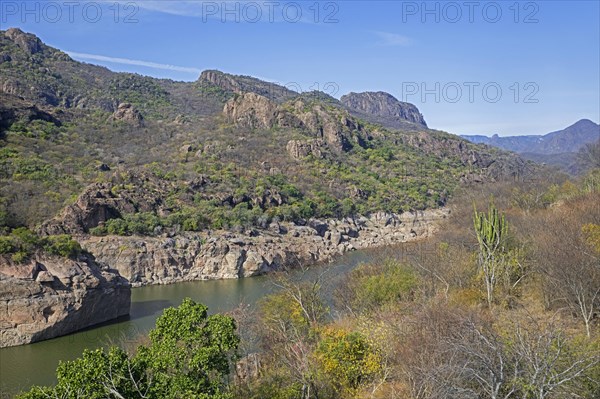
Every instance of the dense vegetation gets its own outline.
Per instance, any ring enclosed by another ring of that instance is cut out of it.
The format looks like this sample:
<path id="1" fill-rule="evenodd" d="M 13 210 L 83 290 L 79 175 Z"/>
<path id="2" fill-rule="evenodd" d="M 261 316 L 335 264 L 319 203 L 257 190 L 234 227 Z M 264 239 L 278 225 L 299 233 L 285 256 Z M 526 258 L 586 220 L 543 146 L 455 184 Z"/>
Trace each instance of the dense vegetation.
<path id="1" fill-rule="evenodd" d="M 115 347 L 108 352 L 88 352 L 79 360 L 60 364 L 56 388 L 34 388 L 22 398 L 61 397 L 163 397 L 320 399 L 341 398 L 431 399 L 436 398 L 591 398 L 600 395 L 600 336 L 597 313 L 600 300 L 600 170 L 578 181 L 554 181 L 548 177 L 525 184 L 497 184 L 463 193 L 451 203 L 454 214 L 434 239 L 386 250 L 340 279 L 329 276 L 325 267 L 308 280 L 297 272 L 274 274 L 273 282 L 279 290 L 263 299 L 255 309 L 243 305 L 229 316 L 206 316 L 206 308 L 186 300 L 180 308 L 167 310 L 150 334 L 150 343 L 127 353 Z M 233 334 L 237 324 L 241 341 Z"/>
<path id="2" fill-rule="evenodd" d="M 359 147 L 342 157 L 331 156 L 325 159 L 308 158 L 302 161 L 290 160 L 284 150 L 287 140 L 299 137 L 296 131 L 267 131 L 242 132 L 232 127 L 222 127 L 209 132 L 191 130 L 180 143 L 188 143 L 190 151 L 181 152 L 181 145 L 165 141 L 165 136 L 142 137 L 143 132 L 123 126 L 106 124 L 100 118 L 96 121 L 83 119 L 75 125 L 62 124 L 53 141 L 34 131 L 33 122 L 13 124 L 0 144 L 0 179 L 2 183 L 0 206 L 0 224 L 13 227 L 25 225 L 32 228 L 54 215 L 63 207 L 73 202 L 84 186 L 96 182 L 118 182 L 123 185 L 115 190 L 140 189 L 121 177 L 126 170 L 151 174 L 173 186 L 163 196 L 173 207 L 171 213 L 178 213 L 189 222 L 176 223 L 188 230 L 254 224 L 262 216 L 287 220 L 312 217 L 337 217 L 380 210 L 397 212 L 410 209 L 421 209 L 443 205 L 463 174 L 470 173 L 458 157 L 451 156 L 431 156 L 400 142 L 377 140 L 367 149 Z M 122 229 L 123 221 L 111 229 L 116 232 L 145 233 L 130 229 Z M 201 178 L 202 186 L 190 192 L 190 183 Z M 113 171 L 102 171 L 100 166 L 106 163 L 117 169 Z M 116 145 L 115 141 L 124 139 L 124 145 Z M 267 198 L 257 205 L 255 198 Z"/>
<path id="3" fill-rule="evenodd" d="M 264 300 L 256 314 L 240 318 L 240 327 L 253 328 L 263 361 L 260 375 L 234 387 L 237 396 L 251 398 L 536 398 L 597 397 L 600 392 L 600 337 L 597 327 L 597 315 L 600 302 L 600 218 L 600 172 L 596 171 L 578 182 L 533 181 L 527 185 L 499 184 L 474 192 L 466 192 L 452 203 L 453 215 L 434 240 L 389 250 L 372 263 L 360 266 L 332 287 L 325 271 L 308 284 L 280 277 L 277 283 L 283 290 Z"/>

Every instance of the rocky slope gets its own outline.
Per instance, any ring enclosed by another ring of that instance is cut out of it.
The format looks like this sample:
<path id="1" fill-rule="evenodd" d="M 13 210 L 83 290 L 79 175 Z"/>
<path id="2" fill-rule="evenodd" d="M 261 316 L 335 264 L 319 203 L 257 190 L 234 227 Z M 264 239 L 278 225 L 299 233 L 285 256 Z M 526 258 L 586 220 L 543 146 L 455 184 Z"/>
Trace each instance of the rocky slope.
<path id="1" fill-rule="evenodd" d="M 250 277 L 287 267 L 311 264 L 330 260 L 335 256 L 351 250 L 391 245 L 426 238 L 436 231 L 438 222 L 447 217 L 449 210 L 440 209 L 431 211 L 407 212 L 401 214 L 377 213 L 369 217 L 346 218 L 342 220 L 330 219 L 321 220 L 312 219 L 301 225 L 290 223 L 273 223 L 266 229 L 251 229 L 239 234 L 225 231 L 180 234 L 174 237 L 123 237 L 117 236 L 95 237 L 81 237 L 80 241 L 85 249 L 95 254 L 99 262 L 114 267 L 135 286 L 151 284 L 166 284 L 182 281 Z"/>
<path id="2" fill-rule="evenodd" d="M 109 183 L 97 183 L 89 186 L 73 205 L 68 206 L 55 218 L 42 225 L 39 230 L 42 235 L 67 233 L 75 235 L 86 250 L 94 255 L 100 264 L 114 268 L 134 286 L 169 283 L 180 281 L 247 277 L 266 273 L 286 266 L 290 267 L 324 261 L 350 250 L 396 244 L 427 237 L 436 230 L 438 222 L 448 215 L 446 208 L 397 214 L 382 212 L 374 213 L 368 217 L 355 217 L 299 220 L 295 223 L 275 221 L 234 231 L 206 229 L 200 232 L 181 232 L 178 227 L 162 228 L 153 236 L 123 235 L 91 236 L 87 234 L 93 229 L 127 213 L 154 211 L 160 214 L 169 213 L 169 207 L 161 200 L 169 186 L 162 181 L 142 174 L 131 176 L 132 188 L 115 189 L 124 185 Z M 219 200 L 236 206 L 245 202 L 255 207 L 285 203 L 285 197 L 276 191 L 270 191 L 261 197 L 241 198 L 228 197 Z M 208 184 L 206 181 L 190 182 L 192 188 Z"/>
<path id="3" fill-rule="evenodd" d="M 310 103 L 302 99 L 297 99 L 287 102 L 280 106 L 266 98 L 254 93 L 246 93 L 230 100 L 226 103 L 223 111 L 227 120 L 241 127 L 253 129 L 259 128 L 266 129 L 271 129 L 275 127 L 300 129 L 319 140 L 324 140 L 332 150 L 347 152 L 356 144 L 362 147 L 366 147 L 366 142 L 372 139 L 369 133 L 363 128 L 359 122 L 346 111 L 321 104 Z M 317 144 L 312 139 L 309 144 Z"/>
<path id="4" fill-rule="evenodd" d="M 41 257 L 24 264 L 16 264 L 6 257 L 0 257 L 0 347 L 13 346 L 35 342 L 63 335 L 128 314 L 130 306 L 130 284 L 115 271 L 107 267 L 100 267 L 91 256 L 85 255 L 76 260 L 51 257 Z"/>
<path id="5" fill-rule="evenodd" d="M 398 125 L 402 126 L 402 122 L 411 122 L 423 127 L 428 128 L 422 114 L 419 111 L 417 107 L 412 104 L 399 101 L 389 93 L 381 92 L 372 92 L 352 93 L 342 96 L 340 100 L 342 104 L 351 109 L 370 115 L 382 118 L 387 121 L 389 125 Z"/>

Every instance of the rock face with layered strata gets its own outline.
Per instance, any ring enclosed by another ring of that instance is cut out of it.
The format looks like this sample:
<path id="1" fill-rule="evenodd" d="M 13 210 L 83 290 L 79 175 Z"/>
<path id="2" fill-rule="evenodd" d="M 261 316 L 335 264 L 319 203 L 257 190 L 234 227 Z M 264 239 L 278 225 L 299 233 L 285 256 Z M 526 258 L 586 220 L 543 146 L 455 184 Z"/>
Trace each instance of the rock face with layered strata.
<path id="1" fill-rule="evenodd" d="M 323 220 L 311 219 L 304 226 L 288 223 L 273 223 L 265 229 L 254 229 L 241 233 L 224 232 L 204 233 L 185 233 L 172 238 L 166 237 L 123 237 L 119 236 L 89 237 L 81 241 L 85 249 L 95 254 L 99 262 L 114 267 L 135 286 L 154 284 L 165 284 L 183 281 L 248 277 L 263 274 L 273 270 L 331 260 L 333 257 L 355 249 L 362 249 L 396 244 L 428 237 L 436 230 L 438 222 L 447 216 L 448 210 L 440 209 L 413 213 L 409 212 L 399 214 L 377 213 L 368 217 Z"/>

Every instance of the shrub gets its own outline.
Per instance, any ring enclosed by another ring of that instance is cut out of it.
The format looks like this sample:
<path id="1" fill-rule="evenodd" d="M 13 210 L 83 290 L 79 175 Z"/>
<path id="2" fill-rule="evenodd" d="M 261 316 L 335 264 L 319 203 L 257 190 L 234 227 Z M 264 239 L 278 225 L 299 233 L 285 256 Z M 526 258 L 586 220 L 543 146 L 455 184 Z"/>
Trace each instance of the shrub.
<path id="1" fill-rule="evenodd" d="M 110 219 L 105 223 L 107 233 L 109 234 L 118 235 L 126 235 L 128 232 L 128 228 L 127 223 L 125 220 L 121 219 Z"/>
<path id="2" fill-rule="evenodd" d="M 414 270 L 392 259 L 388 259 L 380 263 L 364 264 L 359 266 L 348 275 L 340 288 L 336 292 L 337 296 L 336 300 L 345 307 L 349 307 L 354 310 L 363 310 L 367 311 L 394 304 L 404 300 L 412 300 L 419 283 L 418 277 Z"/>
<path id="3" fill-rule="evenodd" d="M 20 263 L 26 260 L 29 255 L 27 252 L 19 251 L 12 254 L 11 259 L 15 262 Z"/>
<path id="4" fill-rule="evenodd" d="M 60 256 L 73 258 L 80 254 L 82 249 L 80 245 L 77 241 L 73 240 L 70 235 L 58 235 L 54 236 L 50 236 L 44 239 L 43 249 L 47 252 L 56 255 Z"/>
<path id="5" fill-rule="evenodd" d="M 6 236 L 0 236 L 0 254 L 6 254 L 11 253 L 14 251 L 15 247 L 14 241 L 13 241 L 12 237 Z"/>
<path id="6" fill-rule="evenodd" d="M 107 234 L 107 229 L 103 224 L 102 226 L 98 226 L 90 229 L 89 232 L 91 235 L 98 236 L 102 236 Z"/>
<path id="7" fill-rule="evenodd" d="M 358 332 L 350 332 L 334 327 L 328 327 L 323 331 L 321 340 L 317 349 L 316 354 L 323 370 L 340 390 L 355 390 L 362 385 L 372 381 L 382 370 L 382 357 L 374 347 L 368 342 L 367 338 Z"/>

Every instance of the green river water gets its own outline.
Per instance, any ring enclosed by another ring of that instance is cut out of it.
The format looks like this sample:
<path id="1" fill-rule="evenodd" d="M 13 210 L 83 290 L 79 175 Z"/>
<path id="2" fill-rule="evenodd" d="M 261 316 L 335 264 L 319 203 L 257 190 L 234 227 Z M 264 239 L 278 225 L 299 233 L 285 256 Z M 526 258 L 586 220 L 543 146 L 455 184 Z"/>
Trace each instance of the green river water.
<path id="1" fill-rule="evenodd" d="M 275 286 L 268 276 L 233 280 L 224 280 L 189 282 L 167 285 L 149 286 L 132 289 L 132 303 L 129 317 L 62 337 L 27 345 L 0 349 L 0 398 L 9 398 L 19 391 L 28 389 L 33 385 L 50 385 L 55 383 L 55 370 L 60 360 L 71 360 L 80 356 L 83 350 L 110 346 L 111 343 L 124 344 L 154 327 L 155 321 L 165 307 L 179 305 L 184 298 L 189 297 L 208 306 L 211 313 L 231 311 L 241 303 L 253 305 L 267 294 L 275 290 Z M 309 279 L 316 273 L 325 273 L 324 277 L 328 283 L 333 283 L 359 263 L 367 261 L 373 257 L 373 251 L 358 251 L 342 256 L 332 263 L 310 269 L 308 273 L 303 273 L 301 278 Z"/>

